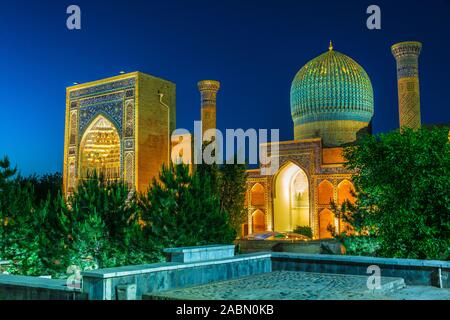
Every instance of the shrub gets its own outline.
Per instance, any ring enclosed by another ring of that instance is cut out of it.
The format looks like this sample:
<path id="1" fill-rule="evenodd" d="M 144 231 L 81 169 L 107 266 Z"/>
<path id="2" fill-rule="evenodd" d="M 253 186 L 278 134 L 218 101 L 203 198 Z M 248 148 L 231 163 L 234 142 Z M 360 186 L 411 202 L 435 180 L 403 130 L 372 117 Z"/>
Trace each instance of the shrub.
<path id="1" fill-rule="evenodd" d="M 376 237 L 362 236 L 346 236 L 341 239 L 346 251 L 346 255 L 370 256 L 378 256 L 378 252 L 380 248 L 380 244 Z"/>
<path id="2" fill-rule="evenodd" d="M 297 226 L 294 230 L 293 232 L 298 234 L 303 235 L 311 239 L 312 239 L 313 236 L 312 229 L 310 226 Z"/>

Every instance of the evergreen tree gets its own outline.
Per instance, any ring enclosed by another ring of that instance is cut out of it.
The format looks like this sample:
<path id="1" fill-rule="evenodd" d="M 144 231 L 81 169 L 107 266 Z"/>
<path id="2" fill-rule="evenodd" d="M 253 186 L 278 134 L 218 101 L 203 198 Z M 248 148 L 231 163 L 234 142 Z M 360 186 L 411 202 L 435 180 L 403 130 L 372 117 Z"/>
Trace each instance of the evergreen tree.
<path id="1" fill-rule="evenodd" d="M 17 273 L 29 275 L 34 275 L 37 271 L 42 269 L 43 265 L 40 258 L 39 235 L 38 231 L 35 227 L 34 218 L 35 209 L 33 205 L 33 187 L 31 183 L 21 184 L 16 174 L 16 169 L 11 169 L 9 160 L 5 157 L 0 163 L 0 258 L 14 261 L 13 265 L 8 271 L 13 273 Z"/>
<path id="2" fill-rule="evenodd" d="M 208 176 L 211 182 L 211 190 L 220 201 L 220 210 L 229 217 L 229 223 L 235 231 L 236 236 L 241 233 L 241 227 L 247 217 L 247 213 L 244 206 L 246 187 L 246 164 L 238 164 L 238 158 L 236 155 L 230 164 L 226 163 L 219 166 L 215 163 L 211 164 L 206 164 L 204 163 L 197 165 L 196 169 L 200 176 L 200 178 Z M 208 143 L 206 143 L 205 148 Z"/>
<path id="3" fill-rule="evenodd" d="M 119 261 L 123 262 L 127 262 L 126 254 L 129 229 L 136 222 L 135 217 L 137 209 L 134 197 L 125 183 L 119 181 L 109 182 L 94 172 L 92 175 L 81 181 L 75 193 L 70 197 L 69 202 L 71 207 L 72 225 L 71 236 L 73 239 L 74 259 L 85 265 L 84 261 L 100 267 L 108 267 L 117 265 Z"/>
<path id="4" fill-rule="evenodd" d="M 233 164 L 225 164 L 220 167 L 220 180 L 219 185 L 220 207 L 223 212 L 228 212 L 230 219 L 230 223 L 235 230 L 236 234 L 240 234 L 242 224 L 245 223 L 247 216 L 247 212 L 244 206 L 246 187 L 246 181 L 247 177 L 246 172 L 246 166 L 243 164 L 237 164 L 236 158 Z"/>
<path id="5" fill-rule="evenodd" d="M 117 181 L 109 182 L 95 174 L 80 182 L 75 192 L 67 199 L 61 194 L 58 175 L 20 177 L 10 166 L 9 159 L 0 160 L 0 258 L 13 260 L 13 266 L 9 269 L 10 273 L 32 275 L 51 275 L 55 277 L 64 277 L 68 266 L 75 264 L 83 269 L 155 262 L 162 259 L 161 248 L 177 246 L 190 246 L 221 243 L 230 243 L 234 240 L 238 223 L 234 220 L 239 209 L 239 198 L 233 195 L 241 195 L 242 188 L 233 186 L 233 181 L 241 181 L 243 170 L 237 166 L 222 168 L 215 166 L 205 166 L 190 175 L 188 166 L 182 165 L 163 167 L 159 179 L 154 179 L 148 193 L 135 196 L 124 183 Z"/>
<path id="6" fill-rule="evenodd" d="M 188 166 L 181 164 L 163 168 L 158 180 L 154 180 L 148 192 L 146 197 L 141 198 L 142 216 L 146 223 L 144 229 L 150 239 L 158 239 L 160 246 L 165 247 L 191 246 L 218 243 L 230 243 L 234 238 L 234 233 L 230 225 L 227 213 L 220 210 L 220 200 L 212 190 L 212 181 L 208 173 L 204 172 L 201 174 L 197 171 L 190 175 Z"/>
<path id="7" fill-rule="evenodd" d="M 59 196 L 57 195 L 62 192 L 62 175 L 59 173 L 55 173 L 53 174 L 45 174 L 41 176 L 34 174 L 27 177 L 17 176 L 18 180 L 22 185 L 31 184 L 34 190 L 33 195 L 34 195 L 33 200 L 36 206 L 39 206 L 42 202 L 46 201 L 49 196 L 51 199 L 55 199 Z"/>

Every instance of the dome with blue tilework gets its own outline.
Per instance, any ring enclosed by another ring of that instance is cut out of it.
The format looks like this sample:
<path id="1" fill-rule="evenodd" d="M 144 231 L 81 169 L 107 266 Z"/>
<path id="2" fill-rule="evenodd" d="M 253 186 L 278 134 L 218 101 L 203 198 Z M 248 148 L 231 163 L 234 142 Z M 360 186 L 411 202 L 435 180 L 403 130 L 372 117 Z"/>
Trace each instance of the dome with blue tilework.
<path id="1" fill-rule="evenodd" d="M 366 129 L 374 113 L 374 104 L 372 84 L 364 69 L 350 57 L 334 50 L 331 42 L 329 50 L 310 61 L 296 74 L 291 87 L 291 112 L 295 129 L 295 139 L 322 138 L 325 145 L 332 146 L 337 146 L 352 142 L 357 139 L 357 133 Z"/>

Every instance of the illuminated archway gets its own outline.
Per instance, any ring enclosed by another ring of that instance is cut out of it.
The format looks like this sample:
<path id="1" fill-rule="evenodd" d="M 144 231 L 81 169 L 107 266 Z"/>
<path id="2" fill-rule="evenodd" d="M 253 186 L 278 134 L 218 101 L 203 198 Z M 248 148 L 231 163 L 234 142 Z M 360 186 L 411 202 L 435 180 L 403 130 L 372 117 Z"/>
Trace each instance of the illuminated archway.
<path id="1" fill-rule="evenodd" d="M 265 214 L 260 210 L 256 210 L 252 215 L 252 229 L 253 233 L 256 233 L 266 231 Z"/>
<path id="2" fill-rule="evenodd" d="M 259 183 L 257 183 L 252 187 L 251 192 L 251 204 L 254 206 L 263 206 L 265 202 L 264 195 L 264 187 Z"/>
<path id="3" fill-rule="evenodd" d="M 102 116 L 98 116 L 86 130 L 82 138 L 80 146 L 80 177 L 85 178 L 88 174 L 92 174 L 94 171 L 102 175 L 108 180 L 116 179 L 120 178 L 120 138 L 117 130 L 115 127 L 109 120 Z"/>
<path id="4" fill-rule="evenodd" d="M 309 185 L 308 178 L 304 170 L 292 162 L 290 162 L 281 168 L 275 179 L 274 210 L 274 231 L 291 231 L 297 226 L 310 226 L 309 209 Z"/>

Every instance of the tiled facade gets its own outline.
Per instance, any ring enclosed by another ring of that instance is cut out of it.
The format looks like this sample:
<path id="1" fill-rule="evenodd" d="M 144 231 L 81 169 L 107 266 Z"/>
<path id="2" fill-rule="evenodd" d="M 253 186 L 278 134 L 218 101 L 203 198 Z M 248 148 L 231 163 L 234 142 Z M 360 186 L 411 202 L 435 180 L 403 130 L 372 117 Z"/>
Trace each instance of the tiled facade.
<path id="1" fill-rule="evenodd" d="M 274 175 L 261 175 L 259 170 L 248 170 L 246 198 L 246 205 L 248 213 L 248 221 L 242 233 L 253 234 L 253 217 L 256 211 L 264 212 L 265 224 L 265 229 L 275 231 L 292 231 L 290 230 L 277 230 L 274 211 L 275 187 L 278 172 L 288 164 L 294 164 L 304 171 L 308 179 L 309 197 L 309 221 L 315 238 L 325 237 L 328 223 L 324 226 L 330 205 L 330 198 L 336 203 L 342 202 L 343 198 L 350 198 L 348 187 L 352 188 L 351 181 L 351 172 L 343 166 L 342 148 L 332 148 L 324 149 L 320 138 L 298 141 L 286 141 L 278 144 L 278 154 L 272 154 L 270 144 L 261 147 L 267 148 L 268 157 L 279 157 L 280 170 Z M 253 192 L 257 184 L 259 191 L 263 189 L 263 201 L 259 200 L 261 192 Z M 331 188 L 330 197 L 327 197 L 327 188 L 323 187 L 328 183 Z M 339 221 L 333 219 L 335 227 L 339 229 Z M 259 201 L 254 201 L 255 194 Z M 326 201 L 318 201 L 323 197 Z"/>
<path id="2" fill-rule="evenodd" d="M 123 180 L 133 188 L 139 191 L 145 191 L 153 177 L 157 176 L 162 164 L 168 162 L 170 150 L 170 134 L 175 128 L 175 85 L 168 81 L 138 72 L 134 72 L 101 80 L 78 85 L 67 88 L 66 103 L 66 118 L 63 185 L 65 194 L 72 192 L 83 175 L 82 161 L 87 159 L 85 163 L 94 162 L 91 155 L 82 154 L 86 151 L 85 145 L 93 136 L 98 139 L 103 138 L 104 147 L 114 148 L 118 154 L 117 159 L 110 156 L 111 152 L 104 152 L 99 156 L 110 157 L 110 163 L 118 171 L 116 178 Z M 112 140 L 117 136 L 117 143 L 113 145 Z M 99 131 L 106 126 L 109 131 Z M 96 130 L 101 132 L 95 136 Z"/>

